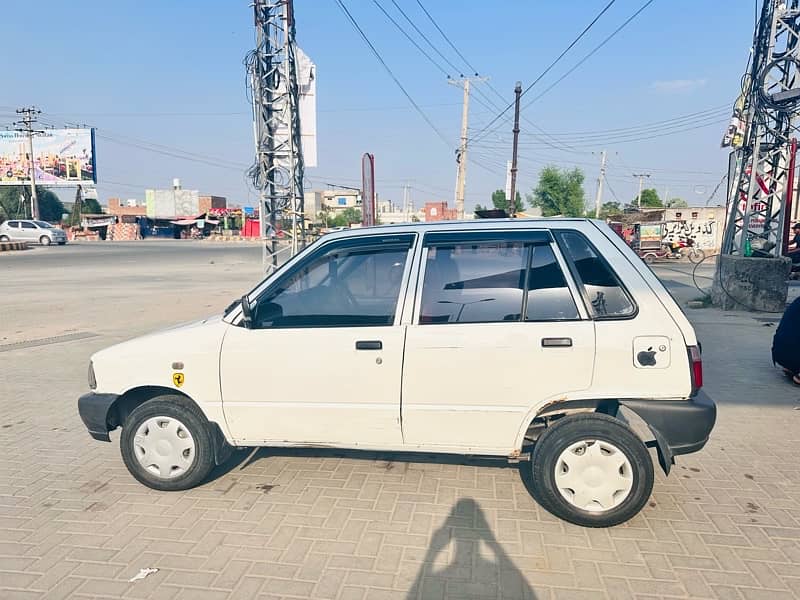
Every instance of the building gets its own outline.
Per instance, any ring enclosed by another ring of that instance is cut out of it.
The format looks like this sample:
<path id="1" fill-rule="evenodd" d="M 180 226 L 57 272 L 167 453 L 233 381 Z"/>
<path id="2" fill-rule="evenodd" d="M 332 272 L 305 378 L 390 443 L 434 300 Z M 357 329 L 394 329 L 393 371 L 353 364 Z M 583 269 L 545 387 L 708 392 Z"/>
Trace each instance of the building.
<path id="1" fill-rule="evenodd" d="M 123 201 L 118 198 L 108 198 L 108 212 L 110 215 L 121 216 L 146 216 L 146 206 L 144 202 L 141 202 L 135 199 L 130 199 Z"/>
<path id="2" fill-rule="evenodd" d="M 356 208 L 361 209 L 362 200 L 360 190 L 342 189 L 337 190 L 326 190 L 321 192 L 322 205 L 320 210 L 327 209 L 333 211 L 339 211 L 348 208 Z"/>
<path id="3" fill-rule="evenodd" d="M 447 201 L 442 201 L 438 202 L 426 202 L 423 211 L 425 216 L 424 221 L 429 222 L 436 221 L 453 220 L 457 219 L 457 209 L 449 207 Z"/>

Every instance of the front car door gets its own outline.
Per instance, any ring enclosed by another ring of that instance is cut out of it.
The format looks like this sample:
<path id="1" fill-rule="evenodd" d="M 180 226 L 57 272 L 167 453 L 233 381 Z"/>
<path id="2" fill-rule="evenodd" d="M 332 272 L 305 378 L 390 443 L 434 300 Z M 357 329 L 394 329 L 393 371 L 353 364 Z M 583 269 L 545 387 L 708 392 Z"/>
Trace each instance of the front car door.
<path id="1" fill-rule="evenodd" d="M 548 230 L 428 233 L 423 240 L 421 287 L 412 321 L 407 330 L 403 377 L 403 433 L 406 444 L 422 448 L 510 455 L 521 427 L 532 407 L 590 387 L 593 375 L 595 344 L 594 326 L 571 279 L 565 275 L 566 264 Z"/>
<path id="2" fill-rule="evenodd" d="M 335 445 L 353 447 L 396 448 L 402 445 L 400 422 L 400 390 L 405 328 L 400 325 L 400 298 L 407 285 L 414 234 L 368 235 L 338 239 L 319 245 L 282 274 L 253 301 L 253 328 L 232 325 L 225 334 L 221 351 L 220 372 L 224 414 L 234 440 L 243 444 Z"/>
<path id="3" fill-rule="evenodd" d="M 19 235 L 22 240 L 27 241 L 31 241 L 38 240 L 39 231 L 36 226 L 36 225 L 31 222 L 27 221 L 21 221 L 20 224 L 21 227 Z"/>

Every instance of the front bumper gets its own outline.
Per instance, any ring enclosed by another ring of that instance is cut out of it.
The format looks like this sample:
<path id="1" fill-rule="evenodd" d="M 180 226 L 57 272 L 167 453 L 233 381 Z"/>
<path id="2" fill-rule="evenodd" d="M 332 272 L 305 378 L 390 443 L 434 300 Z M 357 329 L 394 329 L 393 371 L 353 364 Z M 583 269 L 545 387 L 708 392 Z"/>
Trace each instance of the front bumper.
<path id="1" fill-rule="evenodd" d="M 619 403 L 632 410 L 646 422 L 655 438 L 661 467 L 668 474 L 675 456 L 699 451 L 705 446 L 716 421 L 716 404 L 702 389 L 696 396 L 688 400 L 669 401 L 653 400 L 624 400 Z"/>
<path id="2" fill-rule="evenodd" d="M 78 411 L 81 418 L 87 428 L 89 433 L 94 439 L 102 441 L 110 441 L 109 430 L 107 419 L 109 409 L 119 396 L 116 394 L 111 394 L 90 392 L 81 396 L 78 401 Z"/>

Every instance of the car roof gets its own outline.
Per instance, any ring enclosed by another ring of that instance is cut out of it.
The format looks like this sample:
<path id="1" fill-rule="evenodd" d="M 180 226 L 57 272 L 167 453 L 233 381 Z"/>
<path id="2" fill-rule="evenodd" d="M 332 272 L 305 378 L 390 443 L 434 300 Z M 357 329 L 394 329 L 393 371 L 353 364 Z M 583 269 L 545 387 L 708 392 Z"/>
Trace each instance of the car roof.
<path id="1" fill-rule="evenodd" d="M 482 219 L 404 223 L 352 228 L 341 231 L 334 231 L 324 236 L 327 239 L 345 238 L 366 235 L 406 233 L 424 233 L 432 231 L 474 231 L 535 228 L 540 229 L 547 229 L 565 227 L 579 223 L 587 223 L 595 220 L 583 218 L 528 218 L 524 219 L 506 218 L 499 219 Z"/>

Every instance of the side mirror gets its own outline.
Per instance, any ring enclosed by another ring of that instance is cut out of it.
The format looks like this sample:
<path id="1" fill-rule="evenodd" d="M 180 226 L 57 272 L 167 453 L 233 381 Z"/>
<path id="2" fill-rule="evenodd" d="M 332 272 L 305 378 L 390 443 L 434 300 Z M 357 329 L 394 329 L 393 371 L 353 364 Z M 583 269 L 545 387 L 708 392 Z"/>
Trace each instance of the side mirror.
<path id="1" fill-rule="evenodd" d="M 249 329 L 252 328 L 253 322 L 253 316 L 252 307 L 249 301 L 247 294 L 242 296 L 240 303 L 242 310 L 243 319 L 242 322 L 245 328 Z"/>

